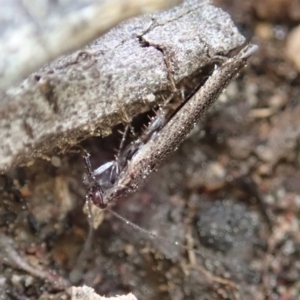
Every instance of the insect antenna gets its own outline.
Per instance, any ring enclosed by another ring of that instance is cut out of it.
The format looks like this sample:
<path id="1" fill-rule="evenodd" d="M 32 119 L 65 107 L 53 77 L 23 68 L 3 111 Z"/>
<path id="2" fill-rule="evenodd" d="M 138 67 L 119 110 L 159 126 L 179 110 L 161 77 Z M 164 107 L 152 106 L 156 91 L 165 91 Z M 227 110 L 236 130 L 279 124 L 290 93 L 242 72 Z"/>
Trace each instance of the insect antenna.
<path id="1" fill-rule="evenodd" d="M 93 225 L 94 222 L 92 210 L 92 202 L 90 197 L 87 197 L 86 201 L 88 213 L 88 217 L 89 229 L 88 234 L 85 240 L 83 248 L 82 248 L 80 253 L 75 264 L 75 265 L 71 271 L 69 276 L 69 280 L 74 284 L 78 283 L 82 278 L 82 275 L 86 266 L 86 262 L 89 258 L 92 247 L 94 236 L 94 230 L 95 232 Z"/>
<path id="2" fill-rule="evenodd" d="M 232 290 L 233 294 L 233 299 L 240 300 L 239 293 L 239 287 L 232 280 L 228 279 L 215 275 L 205 268 L 204 266 L 197 264 L 194 255 L 197 254 L 203 258 L 201 259 L 210 259 L 215 260 L 217 256 L 214 256 L 206 250 L 201 250 L 195 249 L 191 240 L 191 234 L 190 229 L 187 236 L 187 241 L 188 245 L 185 245 L 176 241 L 163 237 L 154 232 L 149 231 L 130 221 L 109 208 L 106 208 L 112 215 L 129 226 L 140 232 L 149 236 L 153 239 L 160 240 L 164 242 L 168 243 L 180 248 L 187 250 L 190 263 L 184 266 L 187 269 L 194 269 L 200 272 L 206 277 L 208 281 L 212 283 L 216 283 L 227 287 Z"/>
<path id="3" fill-rule="evenodd" d="M 106 208 L 112 215 L 127 225 L 144 234 L 149 236 L 153 239 L 160 240 L 173 245 L 179 247 L 188 251 L 189 258 L 195 254 L 199 255 L 204 259 L 213 259 L 217 258 L 204 249 L 200 251 L 200 250 L 194 248 L 193 242 L 189 241 L 191 233 L 189 229 L 187 240 L 189 246 L 183 244 L 173 240 L 160 236 L 156 233 L 149 231 L 130 221 L 109 208 Z M 93 222 L 92 205 L 92 201 L 90 197 L 87 197 L 87 203 L 89 223 L 89 232 L 81 252 L 75 265 L 75 266 L 71 272 L 69 278 L 73 284 L 78 283 L 82 279 L 82 275 L 84 270 L 86 261 L 89 257 L 92 246 L 94 233 Z M 235 300 L 240 300 L 239 293 L 239 287 L 232 280 L 221 277 L 215 275 L 209 271 L 204 267 L 196 263 L 194 258 L 190 259 L 190 263 L 184 266 L 187 269 L 194 269 L 200 272 L 206 277 L 208 281 L 212 283 L 216 283 L 221 285 L 226 286 L 232 290 Z"/>
<path id="4" fill-rule="evenodd" d="M 156 233 L 143 228 L 136 224 L 130 221 L 116 212 L 109 208 L 106 208 L 107 212 L 108 211 L 115 217 L 126 224 L 127 225 L 144 234 L 151 237 L 153 239 L 160 240 L 173 245 L 180 248 L 190 251 L 190 250 L 204 258 L 213 257 L 213 256 L 206 251 L 199 250 L 189 246 L 183 244 L 175 240 L 176 241 L 161 236 Z"/>

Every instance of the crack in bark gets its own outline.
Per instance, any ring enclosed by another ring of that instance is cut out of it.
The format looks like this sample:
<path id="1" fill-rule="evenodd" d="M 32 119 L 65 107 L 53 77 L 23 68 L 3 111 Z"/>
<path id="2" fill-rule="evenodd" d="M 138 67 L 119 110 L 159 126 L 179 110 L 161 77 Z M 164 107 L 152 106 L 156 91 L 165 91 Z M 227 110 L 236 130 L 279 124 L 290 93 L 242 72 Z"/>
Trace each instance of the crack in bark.
<path id="1" fill-rule="evenodd" d="M 0 146 L 0 170 L 46 155 L 56 149 L 64 149 L 73 145 L 83 138 L 95 135 L 108 135 L 114 125 L 122 122 L 124 111 L 130 118 L 148 109 L 158 100 L 159 95 L 170 89 L 170 73 L 174 79 L 174 85 L 210 64 L 216 54 L 223 53 L 224 55 L 242 44 L 245 40 L 238 32 L 228 15 L 221 10 L 210 5 L 188 0 L 182 5 L 171 10 L 126 21 L 83 49 L 67 56 L 62 57 L 31 75 L 18 86 L 1 92 L 0 103 L 0 138 L 3 142 Z M 139 35 L 150 45 L 156 45 L 156 47 L 140 47 Z M 155 19 L 156 25 L 150 24 Z M 211 56 L 207 57 L 207 49 Z M 142 29 L 148 27 L 148 32 Z"/>

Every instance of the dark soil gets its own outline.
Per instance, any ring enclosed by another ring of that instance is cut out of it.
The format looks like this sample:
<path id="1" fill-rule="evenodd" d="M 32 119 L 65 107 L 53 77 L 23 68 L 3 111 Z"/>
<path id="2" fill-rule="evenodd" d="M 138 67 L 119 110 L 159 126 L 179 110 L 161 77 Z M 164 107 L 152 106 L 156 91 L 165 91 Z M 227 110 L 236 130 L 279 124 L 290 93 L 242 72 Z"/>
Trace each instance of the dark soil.
<path id="1" fill-rule="evenodd" d="M 216 3 L 230 13 L 243 34 L 260 46 L 259 50 L 250 60 L 247 67 L 236 81 L 232 82 L 205 120 L 197 126 L 184 143 L 148 181 L 141 191 L 115 204 L 114 210 L 132 222 L 169 240 L 190 246 L 198 250 L 188 250 L 161 239 L 153 239 L 148 235 L 117 219 L 109 212 L 103 213 L 103 220 L 91 238 L 92 247 L 84 252 L 85 256 L 79 261 L 79 255 L 88 237 L 89 228 L 87 216 L 83 212 L 86 190 L 81 178 L 85 170 L 82 158 L 76 154 L 55 155 L 50 161 L 38 160 L 32 166 L 20 168 L 0 177 L 1 272 L 0 279 L 0 299 L 69 299 L 68 286 L 85 284 L 94 288 L 97 293 L 108 296 L 133 292 L 138 299 L 285 299 L 298 299 L 300 292 L 300 171 L 299 167 L 300 105 L 300 76 L 295 66 L 285 56 L 286 40 L 300 18 L 297 1 L 220 1 Z M 106 139 L 90 138 L 81 145 L 89 152 L 94 167 L 112 159 L 120 140 L 120 135 L 116 133 Z"/>

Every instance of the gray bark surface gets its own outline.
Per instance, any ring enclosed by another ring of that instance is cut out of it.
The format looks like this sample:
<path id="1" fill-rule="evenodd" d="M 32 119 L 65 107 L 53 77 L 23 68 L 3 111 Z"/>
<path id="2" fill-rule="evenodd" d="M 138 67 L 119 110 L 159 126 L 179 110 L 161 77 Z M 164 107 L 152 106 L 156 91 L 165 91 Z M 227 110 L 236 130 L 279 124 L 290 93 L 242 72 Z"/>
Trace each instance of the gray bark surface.
<path id="1" fill-rule="evenodd" d="M 0 163 L 0 170 L 28 161 L 38 156 L 42 156 L 50 152 L 55 148 L 63 148 L 77 143 L 80 139 L 94 135 L 108 135 L 113 126 L 123 121 L 125 117 L 131 118 L 151 106 L 161 92 L 170 90 L 169 72 L 177 83 L 178 82 L 210 63 L 216 55 L 225 55 L 231 50 L 241 45 L 244 41 L 228 15 L 221 10 L 205 2 L 189 0 L 182 5 L 167 11 L 135 18 L 122 23 L 81 50 L 57 60 L 28 77 L 19 85 L 0 92 Z"/>
<path id="2" fill-rule="evenodd" d="M 3 89 L 19 82 L 31 73 L 57 57 L 80 48 L 98 37 L 123 20 L 133 16 L 162 9 L 169 8 L 182 1 L 176 0 L 169 0 L 165 1 L 157 0 L 84 0 L 61 1 L 43 0 L 36 1 L 24 0 L 0 0 L 0 52 L 1 56 L 0 65 L 0 89 Z"/>

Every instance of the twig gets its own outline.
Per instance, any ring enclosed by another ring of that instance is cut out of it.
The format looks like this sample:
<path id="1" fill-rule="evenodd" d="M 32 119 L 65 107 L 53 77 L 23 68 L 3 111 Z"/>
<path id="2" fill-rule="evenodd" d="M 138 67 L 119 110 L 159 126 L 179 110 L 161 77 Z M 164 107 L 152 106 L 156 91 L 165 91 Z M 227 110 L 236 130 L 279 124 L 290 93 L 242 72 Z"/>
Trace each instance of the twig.
<path id="1" fill-rule="evenodd" d="M 3 260 L 6 263 L 8 263 L 34 276 L 50 282 L 57 288 L 63 289 L 69 286 L 69 283 L 63 278 L 55 274 L 48 272 L 43 271 L 39 269 L 28 264 L 17 252 L 13 247 L 14 241 L 9 237 L 1 233 L 0 234 L 0 248 L 4 255 Z"/>
<path id="2" fill-rule="evenodd" d="M 194 244 L 194 243 L 191 231 L 191 227 L 188 228 L 187 239 L 187 245 L 190 249 L 188 251 L 189 264 L 185 265 L 187 264 L 182 265 L 182 266 L 184 270 L 189 269 L 195 269 L 199 271 L 203 274 L 204 274 L 207 279 L 211 282 L 215 282 L 229 287 L 233 292 L 235 299 L 238 300 L 240 299 L 238 293 L 237 295 L 238 288 L 235 283 L 229 280 L 214 275 L 208 271 L 203 267 L 197 264 L 196 256 L 194 250 L 193 252 Z"/>

